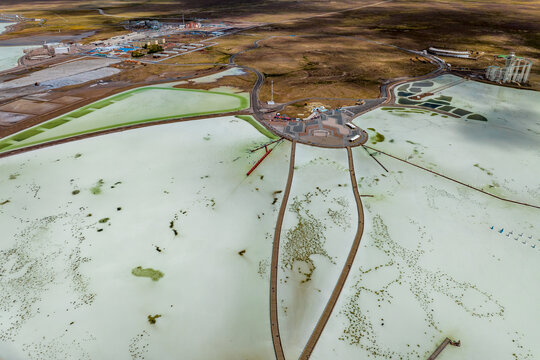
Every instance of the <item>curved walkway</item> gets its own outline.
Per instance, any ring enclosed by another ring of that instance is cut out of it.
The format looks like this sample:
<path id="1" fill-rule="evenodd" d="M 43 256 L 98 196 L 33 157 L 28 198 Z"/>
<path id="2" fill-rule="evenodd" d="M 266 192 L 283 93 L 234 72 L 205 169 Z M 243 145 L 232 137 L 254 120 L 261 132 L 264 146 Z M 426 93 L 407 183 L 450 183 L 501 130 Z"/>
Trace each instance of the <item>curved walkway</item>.
<path id="1" fill-rule="evenodd" d="M 309 359 L 313 350 L 315 347 L 333 310 L 346 281 L 360 244 L 364 228 L 364 214 L 355 174 L 352 151 L 351 147 L 347 147 L 347 151 L 349 164 L 349 169 L 352 187 L 357 208 L 358 219 L 357 230 L 351 249 L 335 287 L 325 308 L 300 357 L 300 359 Z"/>
<path id="2" fill-rule="evenodd" d="M 285 360 L 279 329 L 278 314 L 277 288 L 279 253 L 279 247 L 282 225 L 293 179 L 295 158 L 296 141 L 292 141 L 288 178 L 280 208 L 275 229 L 274 239 L 272 253 L 270 288 L 270 316 L 272 340 L 275 354 L 277 360 Z"/>

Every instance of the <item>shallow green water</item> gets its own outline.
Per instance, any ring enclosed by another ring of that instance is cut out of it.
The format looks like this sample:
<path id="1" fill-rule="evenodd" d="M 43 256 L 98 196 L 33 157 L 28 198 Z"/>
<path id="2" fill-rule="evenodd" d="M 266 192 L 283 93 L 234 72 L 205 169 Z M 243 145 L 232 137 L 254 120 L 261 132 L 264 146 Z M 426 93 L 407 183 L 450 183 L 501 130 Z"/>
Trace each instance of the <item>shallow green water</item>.
<path id="1" fill-rule="evenodd" d="M 229 112 L 245 109 L 249 106 L 249 99 L 243 96 L 235 94 L 201 90 L 154 87 L 139 88 L 115 95 L 88 105 L 6 138 L 0 141 L 0 151 L 6 151 L 50 141 L 87 133 L 140 123 L 163 120 Z"/>

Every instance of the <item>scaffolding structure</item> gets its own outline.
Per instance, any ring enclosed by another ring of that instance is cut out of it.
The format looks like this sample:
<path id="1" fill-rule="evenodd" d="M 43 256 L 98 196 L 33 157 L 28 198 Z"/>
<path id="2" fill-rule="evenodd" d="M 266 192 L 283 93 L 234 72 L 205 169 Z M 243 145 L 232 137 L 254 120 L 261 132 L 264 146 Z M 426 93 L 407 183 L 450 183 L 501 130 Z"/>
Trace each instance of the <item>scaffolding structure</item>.
<path id="1" fill-rule="evenodd" d="M 532 61 L 521 57 L 516 57 L 514 53 L 511 53 L 506 57 L 504 69 L 498 66 L 489 66 L 486 70 L 486 78 L 491 81 L 505 83 L 527 83 L 532 66 Z"/>

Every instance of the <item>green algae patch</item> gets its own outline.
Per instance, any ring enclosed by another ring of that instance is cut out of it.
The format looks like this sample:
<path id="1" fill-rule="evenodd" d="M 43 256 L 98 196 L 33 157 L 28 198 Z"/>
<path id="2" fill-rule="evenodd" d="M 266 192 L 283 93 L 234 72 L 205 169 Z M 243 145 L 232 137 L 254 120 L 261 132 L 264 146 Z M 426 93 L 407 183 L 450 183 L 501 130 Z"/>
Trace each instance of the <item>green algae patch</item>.
<path id="1" fill-rule="evenodd" d="M 100 179 L 96 184 L 96 185 L 90 188 L 90 190 L 92 194 L 97 195 L 101 193 L 101 187 L 102 187 L 104 183 L 103 179 Z"/>
<path id="2" fill-rule="evenodd" d="M 375 133 L 377 134 L 373 137 L 371 137 L 371 142 L 372 144 L 376 144 L 380 142 L 383 142 L 385 139 L 384 135 L 383 135 L 378 132 Z"/>
<path id="3" fill-rule="evenodd" d="M 477 163 L 478 164 L 474 164 L 474 168 L 475 167 L 486 173 L 487 175 L 492 176 L 493 174 L 492 172 L 487 169 L 486 169 L 482 167 Z"/>
<path id="4" fill-rule="evenodd" d="M 466 118 L 468 119 L 480 121 L 487 121 L 487 117 L 486 119 L 484 116 L 477 114 L 474 114 L 470 115 Z"/>
<path id="5" fill-rule="evenodd" d="M 148 322 L 151 324 L 155 324 L 157 319 L 161 317 L 163 315 L 157 314 L 153 316 L 152 315 L 148 315 Z"/>
<path id="6" fill-rule="evenodd" d="M 165 275 L 161 272 L 161 271 L 150 268 L 143 268 L 140 266 L 138 266 L 131 271 L 134 276 L 141 277 L 146 277 L 150 278 L 154 281 L 157 281 Z"/>
<path id="7" fill-rule="evenodd" d="M 368 130 L 374 133 L 375 133 L 372 137 L 370 134 L 369 138 L 371 142 L 371 144 L 377 144 L 377 143 L 385 141 L 385 136 L 378 132 L 373 128 L 368 128 Z"/>
<path id="8" fill-rule="evenodd" d="M 237 115 L 234 117 L 238 118 L 247 122 L 257 129 L 260 133 L 273 140 L 278 139 L 279 137 L 271 132 L 254 119 L 252 116 L 246 115 Z"/>

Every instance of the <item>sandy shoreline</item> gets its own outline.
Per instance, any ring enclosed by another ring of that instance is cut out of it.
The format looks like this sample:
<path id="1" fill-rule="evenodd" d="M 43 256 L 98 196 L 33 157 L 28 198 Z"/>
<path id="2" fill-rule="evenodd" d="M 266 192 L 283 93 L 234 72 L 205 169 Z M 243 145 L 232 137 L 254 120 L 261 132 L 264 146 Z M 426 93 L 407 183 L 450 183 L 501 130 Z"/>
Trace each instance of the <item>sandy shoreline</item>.
<path id="1" fill-rule="evenodd" d="M 41 45 L 46 42 L 77 41 L 92 35 L 96 32 L 94 31 L 89 31 L 78 34 L 57 34 L 39 35 L 35 35 L 24 37 L 19 37 L 10 39 L 0 40 L 0 46 L 16 46 L 37 45 Z"/>
<path id="2" fill-rule="evenodd" d="M 0 25 L 5 24 L 11 24 L 2 29 L 0 26 L 0 35 L 4 35 L 9 33 L 9 32 L 13 31 L 13 26 L 17 24 L 17 23 L 2 21 L 0 21 Z"/>
<path id="3" fill-rule="evenodd" d="M 97 31 L 86 31 L 78 34 L 50 33 L 20 37 L 6 38 L 0 40 L 0 46 L 18 46 L 37 45 L 41 45 L 46 42 L 79 41 L 87 37 L 94 35 Z M 16 30 L 15 28 L 19 23 L 0 21 L 0 36 L 8 34 Z M 10 24 L 3 28 L 1 26 L 6 24 Z"/>

